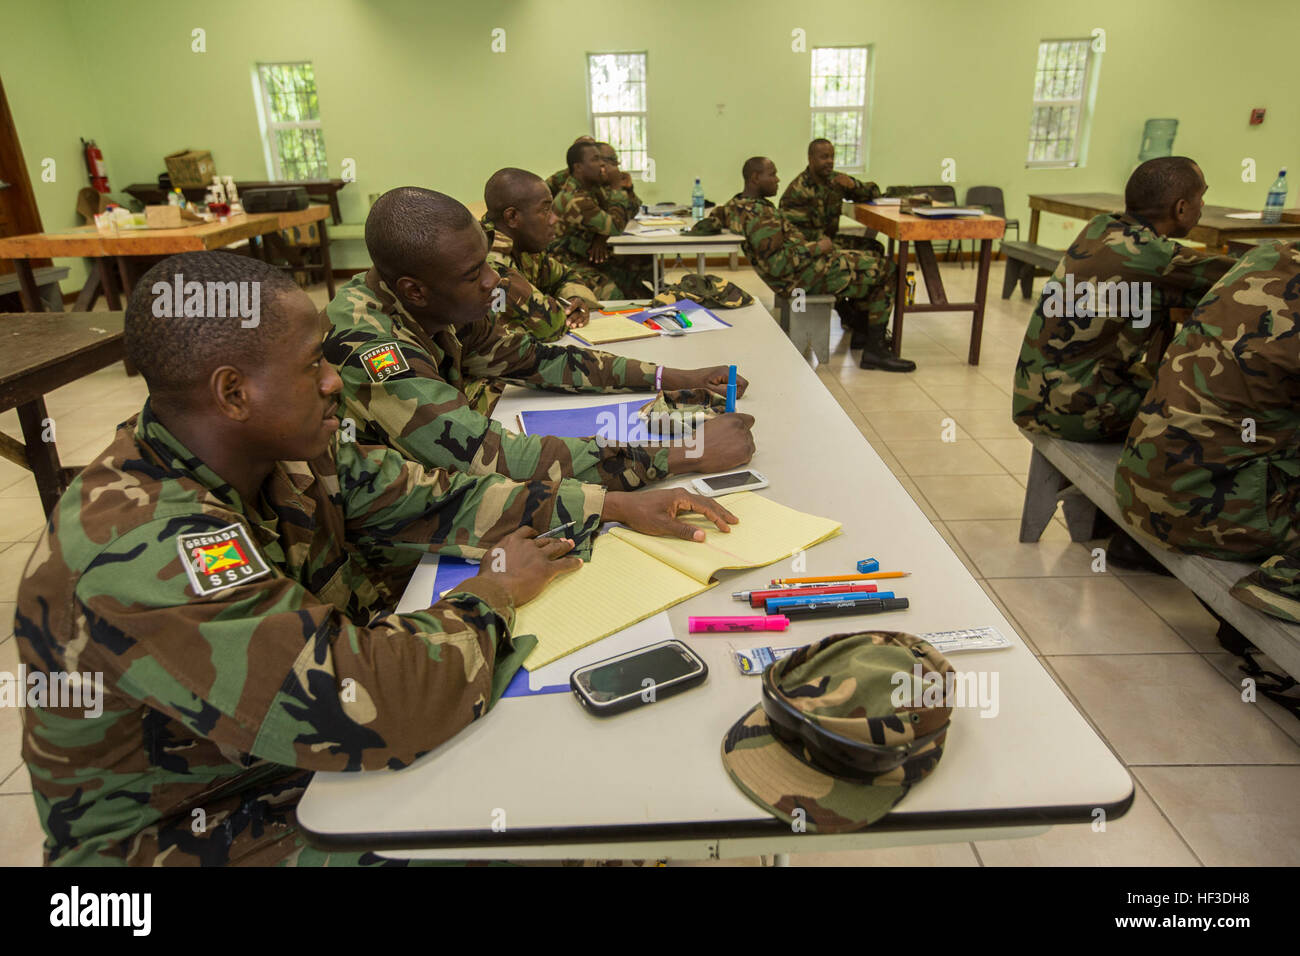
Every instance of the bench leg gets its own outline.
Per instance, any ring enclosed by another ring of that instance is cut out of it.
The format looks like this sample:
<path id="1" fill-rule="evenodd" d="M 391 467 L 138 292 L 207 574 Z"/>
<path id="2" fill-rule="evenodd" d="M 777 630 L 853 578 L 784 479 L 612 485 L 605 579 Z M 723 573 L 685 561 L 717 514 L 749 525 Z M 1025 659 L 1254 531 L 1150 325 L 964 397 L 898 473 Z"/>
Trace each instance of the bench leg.
<path id="1" fill-rule="evenodd" d="M 1019 541 L 1025 543 L 1037 542 L 1054 515 L 1058 504 L 1058 493 L 1068 481 L 1035 447 L 1031 459 L 1022 513 Z"/>
<path id="2" fill-rule="evenodd" d="M 1024 263 L 1020 273 L 1020 283 L 1023 298 L 1027 300 L 1032 298 L 1033 290 L 1033 282 L 1035 274 L 1035 268 L 1032 264 Z"/>
<path id="3" fill-rule="evenodd" d="M 1001 297 L 1004 301 L 1010 298 L 1018 279 L 1019 272 L 1018 268 L 1019 264 L 1018 260 L 1007 258 L 1002 289 Z"/>
<path id="4" fill-rule="evenodd" d="M 1095 527 L 1099 510 L 1085 495 L 1076 488 L 1068 488 L 1060 495 L 1065 519 L 1071 540 L 1075 542 L 1086 542 L 1095 538 Z"/>

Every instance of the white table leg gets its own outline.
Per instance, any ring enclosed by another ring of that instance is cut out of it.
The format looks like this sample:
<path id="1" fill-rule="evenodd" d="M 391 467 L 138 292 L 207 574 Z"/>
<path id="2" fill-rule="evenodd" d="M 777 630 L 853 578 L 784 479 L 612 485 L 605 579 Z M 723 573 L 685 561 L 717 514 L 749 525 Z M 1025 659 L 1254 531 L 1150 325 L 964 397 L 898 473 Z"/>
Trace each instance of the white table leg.
<path id="1" fill-rule="evenodd" d="M 705 253 L 702 252 L 697 255 L 697 273 L 702 276 L 705 275 L 706 259 Z"/>

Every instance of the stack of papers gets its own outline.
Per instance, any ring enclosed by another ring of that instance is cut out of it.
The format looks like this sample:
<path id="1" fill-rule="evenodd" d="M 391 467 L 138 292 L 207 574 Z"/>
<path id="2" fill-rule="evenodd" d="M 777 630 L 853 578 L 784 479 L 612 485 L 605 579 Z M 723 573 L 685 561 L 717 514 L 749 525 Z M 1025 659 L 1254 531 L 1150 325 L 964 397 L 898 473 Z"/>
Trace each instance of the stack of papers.
<path id="1" fill-rule="evenodd" d="M 984 215 L 984 209 L 975 207 L 957 207 L 953 206 L 943 207 L 939 206 L 925 207 L 917 207 L 911 209 L 911 214 L 931 218 L 977 217 Z"/>

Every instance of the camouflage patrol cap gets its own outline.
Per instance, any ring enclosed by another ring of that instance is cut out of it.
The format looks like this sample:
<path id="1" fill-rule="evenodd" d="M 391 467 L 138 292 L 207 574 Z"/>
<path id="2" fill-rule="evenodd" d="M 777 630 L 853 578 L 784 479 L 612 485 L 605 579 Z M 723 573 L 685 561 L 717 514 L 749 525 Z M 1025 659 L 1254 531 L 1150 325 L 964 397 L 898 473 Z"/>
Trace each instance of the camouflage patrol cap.
<path id="1" fill-rule="evenodd" d="M 690 273 L 683 276 L 677 283 L 665 285 L 652 301 L 654 307 L 671 305 L 684 300 L 690 300 L 710 308 L 740 308 L 753 303 L 753 296 L 730 281 L 713 274 L 701 275 Z"/>
<path id="2" fill-rule="evenodd" d="M 916 636 L 886 630 L 834 635 L 801 648 L 763 671 L 763 700 L 729 730 L 722 745 L 723 762 L 730 776 L 748 797 L 779 818 L 815 833 L 837 833 L 861 830 L 886 814 L 940 759 L 951 715 L 951 706 L 924 706 L 923 685 L 938 679 L 946 686 L 953 667 L 933 646 Z"/>
<path id="3" fill-rule="evenodd" d="M 1260 611 L 1294 623 L 1300 623 L 1300 552 L 1287 555 L 1277 555 L 1268 559 L 1255 571 L 1238 581 L 1230 592 L 1233 597 Z"/>

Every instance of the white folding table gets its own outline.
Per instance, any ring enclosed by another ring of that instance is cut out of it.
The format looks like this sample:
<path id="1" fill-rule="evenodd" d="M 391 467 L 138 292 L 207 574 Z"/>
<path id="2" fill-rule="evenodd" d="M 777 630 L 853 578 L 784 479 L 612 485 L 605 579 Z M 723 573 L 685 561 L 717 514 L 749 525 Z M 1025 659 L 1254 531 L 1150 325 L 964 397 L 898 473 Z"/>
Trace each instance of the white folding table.
<path id="1" fill-rule="evenodd" d="M 1134 798 L 1130 775 L 1063 693 L 792 346 L 763 306 L 757 304 L 724 313 L 733 329 L 617 343 L 612 351 L 681 368 L 735 363 L 751 384 L 738 409 L 755 415 L 756 454 L 751 464 L 771 481 L 762 493 L 786 505 L 842 521 L 843 533 L 805 553 L 806 574 L 852 572 L 859 558 L 877 557 L 882 569 L 911 570 L 911 577 L 886 583 L 912 603 L 905 612 L 794 623 L 786 634 L 688 635 L 687 615 L 752 613 L 730 594 L 793 573 L 790 560 L 756 570 L 720 573 L 720 585 L 669 610 L 672 632 L 703 656 L 711 671 L 705 684 L 650 706 L 605 719 L 588 715 L 568 693 L 503 699 L 489 714 L 402 772 L 316 773 L 297 811 L 309 840 L 327 848 L 384 850 L 387 855 L 457 859 L 713 858 L 1020 837 L 1038 834 L 1055 824 L 1087 824 L 1124 814 Z M 942 760 L 889 815 L 859 834 L 837 835 L 797 833 L 750 802 L 727 776 L 720 757 L 723 734 L 759 697 L 759 677 L 742 676 L 730 659 L 729 646 L 795 646 L 834 633 L 873 629 L 931 632 L 991 624 L 1014 641 L 1013 648 L 952 655 L 958 671 L 983 671 L 998 690 L 995 717 L 967 708 L 956 710 Z M 510 424 L 520 409 L 606 403 L 607 395 L 569 395 L 510 388 L 498 406 L 496 418 Z M 414 575 L 401 610 L 425 606 L 433 588 L 429 559 Z"/>

